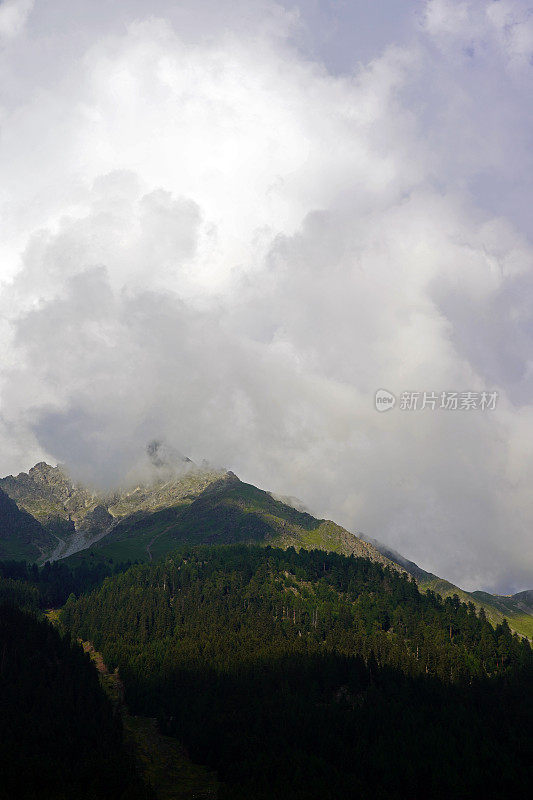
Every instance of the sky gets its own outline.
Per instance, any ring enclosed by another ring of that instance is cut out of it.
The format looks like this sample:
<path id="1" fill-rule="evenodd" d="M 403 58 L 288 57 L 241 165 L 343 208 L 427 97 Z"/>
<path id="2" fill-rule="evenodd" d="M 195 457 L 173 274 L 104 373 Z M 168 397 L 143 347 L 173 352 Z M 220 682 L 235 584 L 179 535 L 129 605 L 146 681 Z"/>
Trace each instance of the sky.
<path id="1" fill-rule="evenodd" d="M 525 0 L 282 0 L 198 0 L 108 3 L 103 0 L 2 0 L 0 18 L 0 474 L 15 474 L 40 460 L 65 464 L 76 478 L 104 487 L 127 484 L 154 439 L 194 460 L 228 468 L 245 480 L 278 494 L 298 498 L 311 512 L 388 544 L 423 567 L 464 587 L 507 593 L 533 587 L 533 184 L 533 7 Z M 397 404 L 386 412 L 375 410 L 375 394 L 380 388 L 394 394 Z M 458 393 L 458 409 L 439 407 L 454 392 Z M 483 391 L 495 401 L 483 408 Z"/>

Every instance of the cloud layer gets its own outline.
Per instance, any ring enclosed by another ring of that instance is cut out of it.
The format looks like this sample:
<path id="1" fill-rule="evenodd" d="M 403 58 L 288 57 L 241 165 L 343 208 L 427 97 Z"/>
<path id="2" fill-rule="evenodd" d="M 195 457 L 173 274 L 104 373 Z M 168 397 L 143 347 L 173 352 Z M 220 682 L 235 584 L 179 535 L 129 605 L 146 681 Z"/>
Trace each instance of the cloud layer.
<path id="1" fill-rule="evenodd" d="M 428 2 L 402 14 L 403 41 L 379 48 L 366 64 L 356 54 L 343 71 L 316 58 L 318 35 L 301 9 L 264 2 L 235 4 L 157 2 L 151 17 L 134 1 L 111 13 L 107 3 L 0 4 L 2 97 L 0 108 L 2 163 L 0 206 L 3 222 L 1 315 L 4 359 L 0 375 L 1 474 L 26 468 L 39 457 L 66 462 L 78 477 L 108 485 L 127 480 L 149 441 L 158 440 L 198 461 L 206 459 L 277 493 L 299 497 L 311 510 L 385 542 L 426 567 L 467 587 L 515 591 L 533 584 L 531 475 L 532 407 L 532 233 L 522 204 L 530 195 L 532 110 L 527 102 L 533 43 L 532 17 L 522 2 Z M 374 411 L 374 392 L 378 389 L 425 391 L 497 390 L 500 402 L 493 412 Z"/>

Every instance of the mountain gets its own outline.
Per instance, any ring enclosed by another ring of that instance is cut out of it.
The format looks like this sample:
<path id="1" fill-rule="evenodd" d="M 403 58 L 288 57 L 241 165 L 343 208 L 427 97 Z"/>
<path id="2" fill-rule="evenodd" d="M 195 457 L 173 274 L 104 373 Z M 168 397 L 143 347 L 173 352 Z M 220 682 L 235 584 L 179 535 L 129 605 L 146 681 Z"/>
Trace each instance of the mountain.
<path id="1" fill-rule="evenodd" d="M 0 479 L 0 488 L 23 509 L 34 517 L 54 537 L 49 540 L 48 551 L 38 553 L 52 560 L 62 558 L 89 547 L 100 538 L 110 532 L 120 519 L 143 512 L 147 513 L 170 507 L 196 496 L 223 473 L 205 468 L 197 469 L 188 458 L 182 461 L 186 468 L 182 473 L 171 473 L 161 461 L 155 461 L 160 468 L 155 470 L 155 480 L 107 493 L 91 489 L 73 481 L 64 468 L 40 462 L 25 473 Z M 39 557 L 28 553 L 26 557 Z"/>
<path id="2" fill-rule="evenodd" d="M 44 525 L 52 525 L 57 522 L 70 523 L 64 526 L 64 530 L 74 530 L 74 526 L 91 510 L 98 504 L 97 496 L 81 486 L 75 485 L 65 471 L 58 466 L 54 467 L 40 461 L 26 473 L 21 473 L 15 477 L 10 475 L 0 480 L 0 488 Z"/>
<path id="3" fill-rule="evenodd" d="M 91 549 L 95 555 L 116 560 L 150 560 L 164 555 L 181 544 L 229 544 L 239 542 L 269 544 L 273 546 L 304 548 L 308 549 L 319 548 L 348 555 L 364 556 L 385 565 L 392 565 L 391 561 L 373 547 L 333 522 L 315 518 L 275 499 L 267 492 L 241 481 L 230 471 L 208 485 L 196 498 L 192 493 L 175 500 L 173 506 L 149 512 L 143 511 L 120 519 L 109 534 L 94 544 Z"/>
<path id="4" fill-rule="evenodd" d="M 0 559 L 14 559 L 35 561 L 56 544 L 56 538 L 44 528 L 33 516 L 17 506 L 16 502 L 0 489 Z"/>
<path id="5" fill-rule="evenodd" d="M 35 560 L 68 558 L 71 563 L 101 562 L 151 561 L 162 557 L 179 545 L 247 542 L 288 548 L 321 549 L 346 555 L 364 556 L 412 575 L 422 590 L 430 590 L 448 598 L 456 595 L 465 602 L 472 602 L 478 610 L 483 606 L 490 621 L 497 626 L 507 617 L 513 629 L 533 639 L 533 612 L 527 591 L 513 598 L 496 597 L 484 592 L 468 593 L 448 581 L 425 570 L 379 542 L 360 535 L 356 536 L 330 520 L 317 519 L 287 498 L 280 498 L 242 481 L 233 473 L 196 466 L 189 459 L 171 454 L 174 462 L 156 442 L 151 449 L 152 478 L 129 488 L 107 493 L 94 491 L 74 482 L 63 468 L 40 463 L 25 473 L 0 479 L 0 486 L 18 505 L 20 509 L 30 513 L 41 523 L 34 541 L 28 531 L 20 545 L 11 544 L 11 549 L 0 550 L 0 557 L 17 557 Z"/>
<path id="6" fill-rule="evenodd" d="M 510 627 L 527 635 L 533 623 L 533 591 L 506 597 L 464 592 L 377 542 L 364 540 L 329 520 L 315 518 L 301 507 L 241 481 L 232 473 L 198 468 L 188 462 L 178 474 L 165 470 L 156 478 L 106 495 L 74 483 L 63 469 L 43 464 L 1 482 L 18 500 L 0 489 L 0 540 L 9 543 L 4 557 L 46 562 L 42 566 L 0 561 L 0 596 L 38 614 L 38 609 L 63 607 L 56 617 L 74 641 L 80 637 L 103 654 L 110 676 L 119 671 L 129 709 L 147 722 L 140 746 L 151 785 L 154 772 L 168 773 L 168 758 L 158 749 L 184 754 L 221 785 L 219 798 L 289 800 L 335 798 L 449 798 L 522 796 L 532 780 L 530 739 L 533 662 L 529 642 L 513 634 Z M 18 765 L 26 758 L 24 731 L 34 730 L 30 711 L 21 721 L 16 718 Z M 54 728 L 55 743 L 50 755 L 51 782 L 62 768 L 62 734 Z M 22 673 L 23 685 L 31 683 L 31 666 Z M 68 724 L 83 738 L 79 719 Z"/>
<path id="7" fill-rule="evenodd" d="M 54 560 L 90 550 L 96 555 L 117 560 L 149 560 L 164 554 L 181 542 L 207 543 L 214 541 L 229 543 L 238 541 L 263 542 L 288 547 L 322 548 L 335 552 L 365 556 L 384 564 L 392 563 L 370 544 L 359 539 L 334 522 L 318 519 L 249 484 L 243 483 L 232 473 L 196 467 L 188 460 L 186 472 L 176 475 L 165 475 L 165 479 L 107 493 L 92 491 L 73 481 L 63 468 L 41 462 L 25 473 L 0 479 L 0 488 L 55 535 L 52 549 L 47 555 Z"/>

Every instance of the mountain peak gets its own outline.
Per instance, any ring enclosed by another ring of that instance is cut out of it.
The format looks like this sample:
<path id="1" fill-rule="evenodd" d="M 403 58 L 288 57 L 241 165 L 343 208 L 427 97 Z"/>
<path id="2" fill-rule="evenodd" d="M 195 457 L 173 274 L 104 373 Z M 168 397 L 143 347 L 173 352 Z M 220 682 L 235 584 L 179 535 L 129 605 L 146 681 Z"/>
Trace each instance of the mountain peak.
<path id="1" fill-rule="evenodd" d="M 39 461 L 34 466 L 29 469 L 28 474 L 32 475 L 45 474 L 58 470 L 57 466 L 55 467 L 51 465 L 44 461 Z"/>
<path id="2" fill-rule="evenodd" d="M 64 484 L 72 487 L 72 481 L 64 469 L 60 465 L 53 466 L 42 460 L 30 468 L 27 474 L 34 482 L 42 484 Z M 18 477 L 24 476 L 22 472 Z"/>

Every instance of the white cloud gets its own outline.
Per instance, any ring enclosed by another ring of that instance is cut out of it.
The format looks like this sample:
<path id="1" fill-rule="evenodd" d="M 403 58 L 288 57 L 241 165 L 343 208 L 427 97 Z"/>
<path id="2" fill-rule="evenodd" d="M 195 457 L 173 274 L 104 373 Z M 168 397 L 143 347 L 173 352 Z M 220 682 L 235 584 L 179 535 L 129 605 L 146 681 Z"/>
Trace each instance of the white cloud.
<path id="1" fill-rule="evenodd" d="M 512 69 L 530 67 L 533 50 L 533 9 L 522 0 L 467 0 L 463 3 L 452 0 L 429 0 L 426 6 L 424 18 L 424 27 L 427 32 L 443 49 L 461 52 L 467 57 L 484 54 L 493 59 L 495 46 L 504 58 L 505 67 Z"/>
<path id="2" fill-rule="evenodd" d="M 433 0 L 411 48 L 391 46 L 355 74 L 332 75 L 288 44 L 297 19 L 272 4 L 249 4 L 247 14 L 212 19 L 201 36 L 196 5 L 180 5 L 180 23 L 160 5 L 160 18 L 145 18 L 133 2 L 136 20 L 123 27 L 106 19 L 104 31 L 95 23 L 85 48 L 74 54 L 56 31 L 69 70 L 43 69 L 43 83 L 4 104 L 3 152 L 4 291 L 1 299 L 5 360 L 0 374 L 3 473 L 27 466 L 39 455 L 68 462 L 78 475 L 110 483 L 123 479 L 154 438 L 199 461 L 206 458 L 281 494 L 298 496 L 315 511 L 384 541 L 433 570 L 470 587 L 524 588 L 533 566 L 527 555 L 533 512 L 529 498 L 531 449 L 531 246 L 506 200 L 496 213 L 481 202 L 480 180 L 492 187 L 523 171 L 527 158 L 526 81 L 516 59 L 526 48 L 506 33 L 519 4 L 496 13 L 489 2 L 450 4 Z M 373 391 L 381 387 L 391 390 L 499 390 L 500 404 L 494 413 L 374 412 Z"/>
<path id="3" fill-rule="evenodd" d="M 461 38 L 469 31 L 468 27 L 469 15 L 469 3 L 465 2 L 455 2 L 455 0 L 429 0 L 426 6 L 425 13 L 425 24 L 426 28 L 430 34 L 440 36 L 460 36 Z"/>
<path id="4" fill-rule="evenodd" d="M 21 32 L 25 25 L 26 21 L 32 10 L 34 5 L 34 0 L 3 0 L 0 5 L 0 37 L 4 37 L 8 39 L 16 36 Z"/>
<path id="5" fill-rule="evenodd" d="M 487 5 L 486 13 L 487 18 L 507 55 L 510 62 L 515 66 L 530 68 L 533 54 L 533 9 L 518 0 L 494 0 Z"/>

